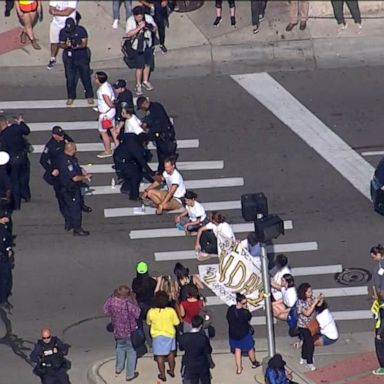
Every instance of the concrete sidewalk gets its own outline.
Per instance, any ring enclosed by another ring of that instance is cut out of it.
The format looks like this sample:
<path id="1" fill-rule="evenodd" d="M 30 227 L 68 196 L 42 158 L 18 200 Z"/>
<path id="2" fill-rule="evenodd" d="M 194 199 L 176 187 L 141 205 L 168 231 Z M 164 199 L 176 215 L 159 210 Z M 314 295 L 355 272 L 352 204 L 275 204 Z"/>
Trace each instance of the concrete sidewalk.
<path id="1" fill-rule="evenodd" d="M 300 351 L 294 348 L 292 344 L 295 340 L 289 337 L 277 337 L 276 342 L 276 348 L 283 356 L 288 366 L 294 373 L 294 381 L 301 384 L 337 384 L 356 383 L 373 384 L 383 382 L 383 378 L 374 376 L 371 371 L 377 368 L 378 364 L 373 349 L 373 333 L 356 333 L 352 334 L 342 334 L 338 342 L 333 345 L 325 347 L 317 347 L 315 351 L 315 364 L 318 371 L 310 372 L 303 366 L 299 364 Z M 251 369 L 247 358 L 243 358 L 244 372 L 240 375 L 236 375 L 233 356 L 229 353 L 226 341 L 214 341 L 212 344 L 214 351 L 213 357 L 216 367 L 212 370 L 213 384 L 235 384 L 264 383 L 262 368 Z M 87 376 L 90 384 L 116 384 L 125 382 L 125 373 L 115 376 L 115 357 L 110 357 L 96 363 L 89 370 Z M 133 381 L 139 383 L 156 383 L 157 377 L 157 365 L 149 355 L 138 360 L 139 377 Z M 256 338 L 256 357 L 261 362 L 267 355 L 267 346 L 265 340 Z M 170 383 L 181 383 L 179 372 L 180 366 L 180 356 L 176 368 L 177 374 L 175 379 L 167 378 Z"/>

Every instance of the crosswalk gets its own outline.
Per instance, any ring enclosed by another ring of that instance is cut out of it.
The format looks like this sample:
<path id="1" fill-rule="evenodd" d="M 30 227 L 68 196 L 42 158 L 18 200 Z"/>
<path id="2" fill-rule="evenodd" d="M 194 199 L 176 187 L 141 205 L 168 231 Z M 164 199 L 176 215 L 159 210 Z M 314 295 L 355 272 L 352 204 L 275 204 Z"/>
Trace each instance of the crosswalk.
<path id="1" fill-rule="evenodd" d="M 254 189 L 247 182 L 241 174 L 229 175 L 225 172 L 227 159 L 204 160 L 199 157 L 199 161 L 194 161 L 187 159 L 192 150 L 197 153 L 202 145 L 198 137 L 178 138 L 178 148 L 180 152 L 180 161 L 177 165 L 181 172 L 186 171 L 194 172 L 192 177 L 186 179 L 186 187 L 193 190 L 212 189 L 215 193 L 215 201 L 202 202 L 207 211 L 233 211 L 238 216 L 241 205 L 237 188 L 246 186 L 248 191 Z M 293 242 L 287 241 L 270 245 L 267 249 L 269 253 L 288 253 L 293 269 L 294 276 L 301 277 L 321 276 L 325 284 L 333 282 L 333 276 L 343 270 L 342 264 L 326 265 L 321 265 L 321 260 L 316 257 L 321 245 L 314 238 L 310 241 Z M 184 232 L 178 230 L 174 227 L 172 214 L 181 213 L 181 209 L 164 214 L 169 223 L 165 227 L 151 223 L 149 228 L 128 228 L 129 239 L 138 243 L 154 239 L 167 239 L 167 249 L 155 249 L 153 253 L 153 260 L 157 263 L 165 263 L 171 265 L 177 261 L 189 263 L 194 263 L 196 259 L 195 253 L 191 246 L 191 239 L 185 238 L 185 249 L 173 249 L 172 240 L 176 238 L 182 238 L 186 236 Z M 70 120 L 73 116 L 72 112 L 80 108 L 91 108 L 85 100 L 77 100 L 74 106 L 69 108 L 65 106 L 65 100 L 28 100 L 26 101 L 6 101 L 0 102 L 0 110 L 51 109 L 67 108 L 68 121 L 34 122 L 29 124 L 32 134 L 40 132 L 49 132 L 54 125 L 59 125 L 75 139 L 78 132 L 97 132 L 97 120 L 84 121 Z M 138 206 L 132 206 L 110 207 L 110 195 L 120 194 L 120 187 L 109 184 L 101 185 L 92 183 L 89 189 L 83 192 L 90 196 L 104 196 L 103 203 L 103 214 L 105 219 L 126 218 L 133 218 L 139 216 L 153 216 L 152 223 L 155 222 L 155 208 L 147 207 L 143 210 Z M 95 153 L 95 162 L 82 165 L 88 172 L 109 178 L 113 176 L 114 170 L 111 163 L 106 163 L 96 158 L 96 153 L 104 149 L 101 142 L 77 143 L 78 153 Z M 320 290 L 329 299 L 335 298 L 363 296 L 368 294 L 368 286 L 334 288 L 334 285 Z M 332 311 L 337 320 L 358 320 L 371 318 L 370 311 L 364 309 L 347 311 L 337 310 Z M 254 230 L 254 223 L 247 223 L 235 222 L 232 226 L 239 239 L 244 238 L 247 233 Z M 215 307 L 225 305 L 218 297 L 211 294 L 207 296 L 207 305 Z M 220 200 L 220 192 L 222 188 L 231 191 L 236 188 L 236 195 L 231 196 L 233 200 Z M 44 143 L 32 141 L 33 151 L 32 156 L 39 156 L 44 148 Z M 252 325 L 265 325 L 265 317 L 259 312 L 254 314 Z M 294 231 L 294 218 L 288 216 L 284 222 L 285 231 Z M 305 267 L 296 262 L 297 256 L 305 253 L 311 261 Z M 375 156 L 384 152 L 363 152 L 362 156 Z M 215 178 L 204 176 L 204 171 L 215 171 Z M 144 190 L 149 184 L 142 183 L 140 190 Z M 151 168 L 156 168 L 157 163 L 150 163 Z M 268 99 L 265 103 L 267 108 L 271 108 Z M 212 257 L 212 263 L 217 263 L 217 258 Z M 341 172 L 346 164 L 340 163 Z M 152 142 L 148 148 L 154 149 Z M 237 78 L 240 85 L 242 80 Z M 361 191 L 366 192 L 362 186 Z"/>

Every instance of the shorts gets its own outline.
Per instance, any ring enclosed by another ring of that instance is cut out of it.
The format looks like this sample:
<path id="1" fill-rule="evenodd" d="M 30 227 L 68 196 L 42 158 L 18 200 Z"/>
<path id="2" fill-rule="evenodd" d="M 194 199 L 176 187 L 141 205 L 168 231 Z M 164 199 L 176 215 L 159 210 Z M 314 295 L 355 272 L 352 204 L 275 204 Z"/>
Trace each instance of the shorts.
<path id="1" fill-rule="evenodd" d="M 51 45 L 52 44 L 58 44 L 59 42 L 59 35 L 62 28 L 59 26 L 53 21 L 50 24 L 49 37 Z"/>
<path id="2" fill-rule="evenodd" d="M 237 339 L 229 338 L 229 343 L 232 354 L 235 349 L 239 349 L 243 352 L 248 352 L 254 348 L 255 344 L 253 337 L 249 332 L 248 334 L 241 339 Z"/>
<path id="3" fill-rule="evenodd" d="M 99 114 L 98 123 L 98 131 L 101 132 L 106 132 L 110 129 L 104 129 L 102 126 L 101 121 L 104 117 L 105 115 L 108 119 L 112 120 L 113 126 L 115 125 L 115 121 L 114 118 L 116 113 L 116 109 L 114 108 L 112 108 L 112 109 L 105 113 L 101 113 Z"/>
<path id="4" fill-rule="evenodd" d="M 321 338 L 324 346 L 330 345 L 336 342 L 338 340 L 336 339 L 331 339 L 324 335 L 320 335 L 319 338 L 320 340 Z"/>
<path id="5" fill-rule="evenodd" d="M 135 56 L 135 63 L 134 68 L 139 69 L 144 69 L 145 66 L 153 67 L 154 56 L 152 48 L 147 48 L 142 52 L 137 52 Z"/>
<path id="6" fill-rule="evenodd" d="M 168 202 L 169 206 L 168 210 L 174 210 L 178 209 L 182 207 L 182 203 L 180 199 L 174 197 Z M 167 190 L 160 190 L 159 193 L 160 193 L 161 201 L 164 201 L 168 192 Z"/>
<path id="7" fill-rule="evenodd" d="M 152 345 L 153 355 L 156 356 L 168 356 L 171 352 L 176 350 L 176 340 L 177 339 L 164 336 L 157 336 L 152 338 Z"/>
<path id="8" fill-rule="evenodd" d="M 37 11 L 38 5 L 37 1 L 35 1 L 29 4 L 19 4 L 20 10 L 24 13 L 29 13 Z"/>

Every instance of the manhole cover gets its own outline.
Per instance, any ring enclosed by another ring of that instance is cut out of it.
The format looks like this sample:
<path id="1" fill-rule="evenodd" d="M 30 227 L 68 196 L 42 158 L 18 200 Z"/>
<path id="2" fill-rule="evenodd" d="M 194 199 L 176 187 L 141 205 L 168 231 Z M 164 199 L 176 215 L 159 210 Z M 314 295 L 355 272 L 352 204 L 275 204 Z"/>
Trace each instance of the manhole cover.
<path id="1" fill-rule="evenodd" d="M 335 279 L 338 283 L 349 286 L 359 285 L 367 282 L 371 280 L 371 276 L 372 277 L 370 272 L 362 268 L 347 268 L 342 271 L 343 272 L 338 273 L 335 275 Z"/>
<path id="2" fill-rule="evenodd" d="M 192 0 L 190 1 L 186 0 L 182 1 L 178 0 L 177 3 L 178 8 L 176 12 L 184 13 L 186 12 L 190 12 L 199 9 L 204 3 L 204 1 L 202 0 L 201 1 L 197 0 Z"/>

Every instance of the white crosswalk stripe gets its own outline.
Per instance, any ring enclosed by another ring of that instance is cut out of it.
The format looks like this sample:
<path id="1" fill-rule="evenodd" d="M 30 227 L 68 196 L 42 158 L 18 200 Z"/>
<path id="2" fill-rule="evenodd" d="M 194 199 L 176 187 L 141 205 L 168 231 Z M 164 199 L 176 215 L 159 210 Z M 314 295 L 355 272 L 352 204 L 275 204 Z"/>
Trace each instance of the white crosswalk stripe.
<path id="1" fill-rule="evenodd" d="M 176 228 L 162 228 L 158 229 L 133 230 L 132 230 L 129 235 L 131 239 L 142 239 L 157 238 L 178 237 L 182 237 L 186 236 L 184 231 L 181 231 Z M 254 223 L 243 223 L 239 224 L 232 224 L 231 226 L 235 234 L 236 233 L 241 233 L 254 231 Z M 284 230 L 292 229 L 292 221 L 284 222 Z M 194 236 L 197 234 L 191 234 Z"/>
<path id="2" fill-rule="evenodd" d="M 367 152 L 362 152 L 361 155 L 365 157 L 374 156 L 382 156 L 384 155 L 384 151 L 365 151 Z"/>

